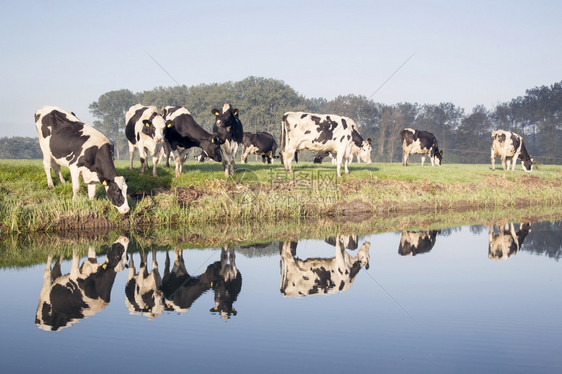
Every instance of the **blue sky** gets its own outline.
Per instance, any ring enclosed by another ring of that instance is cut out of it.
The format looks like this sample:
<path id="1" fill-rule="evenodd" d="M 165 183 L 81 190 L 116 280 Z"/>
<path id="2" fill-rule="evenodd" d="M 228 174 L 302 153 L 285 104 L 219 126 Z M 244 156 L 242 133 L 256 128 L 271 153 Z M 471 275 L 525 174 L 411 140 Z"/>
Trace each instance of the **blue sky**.
<path id="1" fill-rule="evenodd" d="M 525 90 L 536 86 L 549 85 L 562 80 L 562 21 L 562 1 L 376 1 L 349 0 L 215 1 L 21 1 L 1 0 L 0 5 L 0 33 L 1 37 L 0 82 L 1 136 L 36 136 L 32 113 L 44 105 L 55 105 L 74 112 L 86 123 L 93 122 L 87 106 L 105 92 L 126 88 L 136 92 L 179 83 L 189 85 L 241 80 L 251 75 L 282 80 L 306 97 L 322 97 L 331 99 L 339 95 L 352 94 L 370 96 L 404 61 L 413 56 L 371 99 L 386 104 L 405 102 L 429 103 L 452 102 L 470 112 L 475 105 L 483 105 L 490 109 L 500 103 L 524 94 Z M 150 58 L 149 53 L 173 76 L 175 82 Z"/>

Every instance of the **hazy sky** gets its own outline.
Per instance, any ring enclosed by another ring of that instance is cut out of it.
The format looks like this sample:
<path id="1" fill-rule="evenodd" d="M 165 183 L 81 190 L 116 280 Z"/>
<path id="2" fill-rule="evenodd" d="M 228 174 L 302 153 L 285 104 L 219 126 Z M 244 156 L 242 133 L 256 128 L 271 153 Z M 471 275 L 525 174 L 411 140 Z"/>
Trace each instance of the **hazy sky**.
<path id="1" fill-rule="evenodd" d="M 1 136 L 37 136 L 32 114 L 46 103 L 74 112 L 86 123 L 94 121 L 87 107 L 105 92 L 126 88 L 136 92 L 177 84 L 149 56 L 153 56 L 178 83 L 188 85 L 242 80 L 251 75 L 282 80 L 304 96 L 331 99 L 339 95 L 354 94 L 370 97 L 381 84 L 412 55 L 411 59 L 372 97 L 373 101 L 389 104 L 404 102 L 430 103 L 451 102 L 470 111 L 479 104 L 490 108 L 524 94 L 526 89 L 562 81 L 562 1 L 478 1 L 299 0 L 215 1 L 211 0 L 179 1 L 51 1 L 0 0 L 1 55 L 0 60 L 0 103 L 3 115 L 0 121 Z"/>

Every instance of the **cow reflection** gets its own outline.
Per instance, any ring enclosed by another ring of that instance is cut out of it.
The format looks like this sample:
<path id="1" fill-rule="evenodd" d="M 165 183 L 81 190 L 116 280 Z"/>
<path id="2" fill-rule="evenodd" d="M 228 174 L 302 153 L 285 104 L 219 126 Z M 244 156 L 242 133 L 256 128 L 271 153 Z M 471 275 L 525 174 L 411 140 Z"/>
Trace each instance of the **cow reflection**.
<path id="1" fill-rule="evenodd" d="M 336 237 L 329 237 L 329 238 L 325 240 L 325 242 L 333 246 L 337 246 L 337 239 L 341 240 L 344 249 L 349 249 L 354 250 L 358 248 L 358 236 L 356 235 L 340 235 Z"/>
<path id="2" fill-rule="evenodd" d="M 131 314 L 138 314 L 146 316 L 152 320 L 160 315 L 164 310 L 164 299 L 162 291 L 160 289 L 162 282 L 158 268 L 158 264 L 156 258 L 156 252 L 152 250 L 152 270 L 148 272 L 148 255 L 143 251 L 140 255 L 141 263 L 137 274 L 133 259 L 133 255 L 130 256 L 129 265 L 129 272 L 128 279 L 125 290 L 126 297 L 125 302 Z"/>
<path id="3" fill-rule="evenodd" d="M 492 260 L 504 260 L 518 253 L 525 238 L 530 233 L 531 224 L 529 223 L 520 224 L 520 229 L 516 231 L 513 223 L 502 225 L 491 225 L 489 231 L 489 250 L 488 257 Z"/>
<path id="4" fill-rule="evenodd" d="M 297 242 L 280 242 L 280 248 L 282 264 L 282 275 L 280 291 L 285 297 L 297 297 L 318 294 L 331 294 L 347 290 L 351 285 L 362 267 L 369 268 L 370 257 L 369 252 L 370 242 L 365 242 L 354 258 L 345 251 L 345 236 L 340 236 L 335 237 L 335 257 L 329 258 L 311 258 L 304 261 L 296 257 Z"/>
<path id="5" fill-rule="evenodd" d="M 235 253 L 233 248 L 225 247 L 221 249 L 220 269 L 217 281 L 212 287 L 214 291 L 215 306 L 210 311 L 214 313 L 219 313 L 223 319 L 230 318 L 231 315 L 236 315 L 237 311 L 233 308 L 233 304 L 237 299 L 242 287 L 242 279 L 240 271 L 237 269 L 235 261 Z"/>
<path id="6" fill-rule="evenodd" d="M 398 251 L 400 255 L 405 256 L 412 256 L 429 252 L 433 248 L 435 244 L 437 235 L 440 232 L 437 230 L 430 230 L 428 231 L 402 231 L 400 243 Z"/>
<path id="7" fill-rule="evenodd" d="M 162 280 L 162 289 L 166 302 L 166 310 L 182 313 L 187 312 L 193 303 L 204 293 L 209 290 L 216 284 L 220 274 L 221 265 L 218 261 L 208 266 L 204 273 L 195 277 L 191 276 L 187 271 L 183 256 L 183 251 L 176 249 L 174 264 L 170 272 L 170 258 L 168 252 L 166 254 L 165 268 Z"/>
<path id="8" fill-rule="evenodd" d="M 110 303 L 110 296 L 116 273 L 124 269 L 126 263 L 127 249 L 129 241 L 126 237 L 119 237 L 108 250 L 105 262 L 101 264 L 97 263 L 95 250 L 91 247 L 88 251 L 88 260 L 79 266 L 80 258 L 77 251 L 73 252 L 70 274 L 62 275 L 61 268 L 62 256 L 58 258 L 51 270 L 52 255 L 48 256 L 47 262 L 44 273 L 44 281 L 37 310 L 35 322 L 39 328 L 48 331 L 55 331 L 70 326 L 83 318 L 91 316 L 105 308 Z"/>

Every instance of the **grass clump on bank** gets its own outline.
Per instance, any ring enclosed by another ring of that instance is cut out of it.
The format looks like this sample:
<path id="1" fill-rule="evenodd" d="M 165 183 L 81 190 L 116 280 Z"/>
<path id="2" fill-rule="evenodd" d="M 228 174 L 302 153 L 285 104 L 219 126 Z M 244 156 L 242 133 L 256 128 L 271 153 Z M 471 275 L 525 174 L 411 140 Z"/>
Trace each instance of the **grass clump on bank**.
<path id="1" fill-rule="evenodd" d="M 350 174 L 337 180 L 333 165 L 296 164 L 292 175 L 287 175 L 280 164 L 266 165 L 254 163 L 237 165 L 237 172 L 233 178 L 226 179 L 219 164 L 187 162 L 180 178 L 175 178 L 173 168 L 158 167 L 158 178 L 153 178 L 151 172 L 139 177 L 137 168 L 131 172 L 126 161 L 116 161 L 117 173 L 128 178 L 130 214 L 121 216 L 108 200 L 102 187 L 98 185 L 96 199 L 89 201 L 84 185 L 77 199 L 72 201 L 72 190 L 68 170 L 63 167 L 63 176 L 69 181 L 65 184 L 57 183 L 52 191 L 47 188 L 41 160 L 0 160 L 0 233 L 67 230 L 90 228 L 122 228 L 190 226 L 216 222 L 235 222 L 247 220 L 275 221 L 279 219 L 309 217 L 347 217 L 351 219 L 358 214 L 381 216 L 391 213 L 409 213 L 420 212 L 552 205 L 562 207 L 562 173 L 559 166 L 541 166 L 540 170 L 525 174 L 521 169 L 511 172 L 500 170 L 492 171 L 489 165 L 463 165 L 457 164 L 434 167 L 415 164 L 405 167 L 398 163 L 354 164 L 350 166 Z"/>

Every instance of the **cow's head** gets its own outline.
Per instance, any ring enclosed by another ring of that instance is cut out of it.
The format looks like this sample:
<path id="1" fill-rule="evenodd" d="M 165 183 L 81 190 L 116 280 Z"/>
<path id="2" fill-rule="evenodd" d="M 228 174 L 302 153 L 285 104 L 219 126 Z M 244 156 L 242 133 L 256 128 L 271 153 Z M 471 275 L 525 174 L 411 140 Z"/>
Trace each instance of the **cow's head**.
<path id="1" fill-rule="evenodd" d="M 243 134 L 243 128 L 238 116 L 239 112 L 238 109 L 233 109 L 229 103 L 225 103 L 220 111 L 214 108 L 211 112 L 215 115 L 215 123 L 213 131 L 223 142 L 227 139 L 233 136 L 238 143 L 242 142 Z"/>
<path id="2" fill-rule="evenodd" d="M 162 116 L 158 114 L 155 108 L 149 119 L 142 119 L 142 133 L 143 133 L 152 138 L 153 138 L 156 143 L 161 143 L 164 138 L 164 129 L 167 128 L 167 124 Z"/>
<path id="3" fill-rule="evenodd" d="M 530 157 L 529 157 L 521 161 L 523 169 L 523 170 L 527 172 L 531 172 L 532 170 L 532 166 L 534 162 L 534 160 Z"/>
<path id="4" fill-rule="evenodd" d="M 360 265 L 364 267 L 367 271 L 369 268 L 370 256 L 369 252 L 370 246 L 370 241 L 369 243 L 368 241 L 363 243 L 362 247 L 360 249 L 357 253 L 357 257 L 360 261 Z"/>
<path id="5" fill-rule="evenodd" d="M 205 140 L 201 142 L 201 148 L 204 154 L 204 157 L 209 157 L 217 162 L 221 162 L 222 158 L 220 149 L 220 145 L 224 143 L 220 140 L 218 136 L 213 136 L 212 140 Z"/>
<path id="6" fill-rule="evenodd" d="M 108 197 L 111 202 L 117 209 L 120 213 L 124 214 L 129 212 L 130 210 L 127 199 L 127 187 L 126 180 L 123 176 L 118 176 L 111 180 L 107 180 L 101 181 L 106 191 Z"/>
<path id="7" fill-rule="evenodd" d="M 124 236 L 121 236 L 114 242 L 110 248 L 107 253 L 107 258 L 105 264 L 116 272 L 122 271 L 127 265 L 127 250 L 129 242 L 128 238 Z"/>
<path id="8" fill-rule="evenodd" d="M 371 164 L 372 163 L 371 158 L 371 150 L 372 152 L 371 140 L 369 137 L 368 139 L 363 141 L 360 150 L 358 154 L 358 156 L 361 160 L 367 164 Z"/>
<path id="9" fill-rule="evenodd" d="M 431 152 L 430 158 L 431 157 L 432 157 L 434 161 L 435 164 L 439 166 L 440 165 L 442 164 L 443 152 L 443 151 L 438 149 L 438 147 L 434 147 Z"/>

